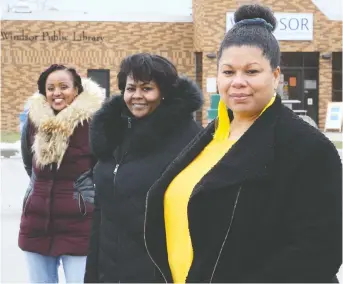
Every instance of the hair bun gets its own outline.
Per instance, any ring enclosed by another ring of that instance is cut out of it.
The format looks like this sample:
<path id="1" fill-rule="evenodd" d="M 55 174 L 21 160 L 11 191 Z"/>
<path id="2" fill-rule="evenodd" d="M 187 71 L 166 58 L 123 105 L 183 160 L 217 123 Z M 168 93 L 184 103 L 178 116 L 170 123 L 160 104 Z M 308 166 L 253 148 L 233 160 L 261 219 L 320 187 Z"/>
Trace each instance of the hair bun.
<path id="1" fill-rule="evenodd" d="M 263 6 L 256 4 L 252 4 L 248 5 L 243 5 L 238 8 L 234 14 L 234 19 L 235 23 L 237 23 L 243 20 L 251 19 L 260 18 L 264 20 L 269 24 L 272 26 L 272 31 L 274 31 L 276 27 L 277 23 L 277 21 L 271 9 L 265 6 Z"/>

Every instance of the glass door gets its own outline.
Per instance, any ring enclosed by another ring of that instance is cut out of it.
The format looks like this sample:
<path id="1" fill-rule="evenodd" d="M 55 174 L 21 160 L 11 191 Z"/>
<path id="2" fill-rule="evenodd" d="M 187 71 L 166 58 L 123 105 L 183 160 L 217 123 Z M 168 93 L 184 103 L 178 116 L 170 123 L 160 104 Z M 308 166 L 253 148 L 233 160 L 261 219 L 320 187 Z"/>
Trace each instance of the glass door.
<path id="1" fill-rule="evenodd" d="M 290 101 L 289 104 L 293 110 L 304 110 L 304 99 L 302 81 L 303 83 L 302 77 L 302 73 L 300 69 L 289 69 L 281 71 L 281 83 L 279 87 L 278 92 L 282 99 L 286 101 Z"/>

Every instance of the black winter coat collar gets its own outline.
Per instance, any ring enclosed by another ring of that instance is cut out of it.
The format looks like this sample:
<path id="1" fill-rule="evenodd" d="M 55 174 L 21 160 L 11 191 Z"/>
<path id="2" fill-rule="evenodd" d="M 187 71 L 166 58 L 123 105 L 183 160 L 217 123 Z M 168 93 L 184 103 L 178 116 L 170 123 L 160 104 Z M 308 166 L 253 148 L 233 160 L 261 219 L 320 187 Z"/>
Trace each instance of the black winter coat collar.
<path id="1" fill-rule="evenodd" d="M 280 97 L 276 97 L 274 104 L 267 109 L 243 135 L 224 156 L 211 172 L 211 174 L 206 175 L 203 180 L 210 188 L 212 183 L 220 187 L 237 184 L 245 180 L 262 179 L 267 177 L 272 172 L 272 163 L 274 159 L 275 145 L 275 128 L 280 116 L 282 105 Z M 205 130 L 198 134 L 181 154 L 168 169 L 168 176 L 175 177 L 180 169 L 185 168 L 208 144 L 213 138 L 215 130 L 216 121 L 212 121 Z M 229 116 L 232 118 L 234 117 L 229 109 Z M 251 141 L 253 141 L 254 147 L 251 147 Z M 192 195 L 196 194 L 198 190 L 195 190 Z M 230 171 L 230 175 L 226 174 Z M 172 182 L 170 180 L 165 182 Z"/>
<path id="2" fill-rule="evenodd" d="M 241 183 L 246 180 L 266 179 L 271 174 L 275 151 L 275 128 L 280 116 L 282 105 L 280 97 L 276 97 L 274 104 L 268 108 L 242 136 L 224 156 L 216 166 L 216 170 L 211 172 L 211 174 L 206 176 L 203 180 L 203 185 L 210 188 L 214 185 L 220 188 L 226 187 Z M 215 126 L 213 122 L 210 128 L 204 131 L 203 138 L 199 140 L 199 146 L 204 148 L 212 138 L 215 130 Z M 232 112 L 228 113 L 232 118 Z M 196 190 L 193 195 L 197 192 Z"/>
<path id="3" fill-rule="evenodd" d="M 109 99 L 95 115 L 91 123 L 90 140 L 92 152 L 99 159 L 107 159 L 122 142 L 131 122 L 133 130 L 130 137 L 130 151 L 137 153 L 147 154 L 152 149 L 156 147 L 171 135 L 175 129 L 181 125 L 187 117 L 191 117 L 193 112 L 197 110 L 202 106 L 203 100 L 202 93 L 199 87 L 189 79 L 182 77 L 179 81 L 179 85 L 169 97 L 162 101 L 159 107 L 150 115 L 141 119 L 135 119 L 130 116 L 128 108 L 126 106 L 122 95 L 115 96 Z"/>

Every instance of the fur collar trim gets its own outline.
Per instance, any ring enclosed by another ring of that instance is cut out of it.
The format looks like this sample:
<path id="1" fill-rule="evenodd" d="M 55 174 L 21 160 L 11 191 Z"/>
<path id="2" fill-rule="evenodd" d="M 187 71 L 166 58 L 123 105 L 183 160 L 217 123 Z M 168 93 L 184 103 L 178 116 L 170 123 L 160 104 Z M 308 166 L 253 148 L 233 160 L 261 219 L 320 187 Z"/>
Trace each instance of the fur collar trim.
<path id="1" fill-rule="evenodd" d="M 203 100 L 202 92 L 196 83 L 185 77 L 180 77 L 178 86 L 175 89 L 158 107 L 152 114 L 141 119 L 136 119 L 131 117 L 132 127 L 130 131 L 129 146 L 130 151 L 142 154 L 148 154 L 150 150 L 155 148 L 162 143 L 172 135 L 174 130 L 181 127 L 192 119 L 192 114 L 202 106 Z M 130 113 L 126 106 L 122 95 L 118 96 L 114 96 L 104 104 L 101 108 L 95 115 L 91 123 L 90 134 L 90 141 L 93 154 L 99 159 L 105 159 L 112 156 L 113 152 L 127 137 L 126 131 L 131 123 L 127 123 L 129 118 L 122 114 Z"/>
<path id="2" fill-rule="evenodd" d="M 64 155 L 68 147 L 70 137 L 73 133 L 76 126 L 90 120 L 93 114 L 100 108 L 105 96 L 101 88 L 92 80 L 84 78 L 82 79 L 82 83 L 84 90 L 81 94 L 77 96 L 71 104 L 56 115 L 54 114 L 53 110 L 47 102 L 45 96 L 39 93 L 35 93 L 29 100 L 29 118 L 37 130 L 32 147 L 36 162 L 38 167 L 42 167 L 56 162 L 58 169 L 61 164 Z"/>

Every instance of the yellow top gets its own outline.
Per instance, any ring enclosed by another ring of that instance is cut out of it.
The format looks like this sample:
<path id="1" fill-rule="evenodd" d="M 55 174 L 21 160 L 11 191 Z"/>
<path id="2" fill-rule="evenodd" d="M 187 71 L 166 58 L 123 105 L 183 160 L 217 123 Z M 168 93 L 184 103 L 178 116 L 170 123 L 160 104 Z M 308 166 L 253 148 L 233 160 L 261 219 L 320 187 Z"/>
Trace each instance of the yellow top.
<path id="1" fill-rule="evenodd" d="M 166 236 L 168 259 L 174 283 L 185 283 L 189 270 L 193 260 L 193 250 L 188 225 L 187 210 L 190 197 L 196 184 L 210 171 L 212 167 L 216 165 L 230 149 L 236 141 L 228 139 L 230 131 L 230 122 L 225 104 L 220 99 L 218 110 L 218 126 L 215 132 L 213 139 L 195 159 L 177 176 L 176 176 L 167 189 L 164 198 L 164 212 Z M 275 95 L 262 111 L 260 115 L 275 101 Z"/>
<path id="2" fill-rule="evenodd" d="M 235 141 L 227 139 L 219 141 L 212 140 L 200 154 L 172 181 L 167 190 L 164 197 L 164 212 L 166 235 L 168 258 L 171 271 L 174 283 L 185 283 L 193 258 L 193 250 L 188 228 L 187 208 L 189 199 L 194 187 L 201 179 L 228 151 L 231 148 Z"/>

